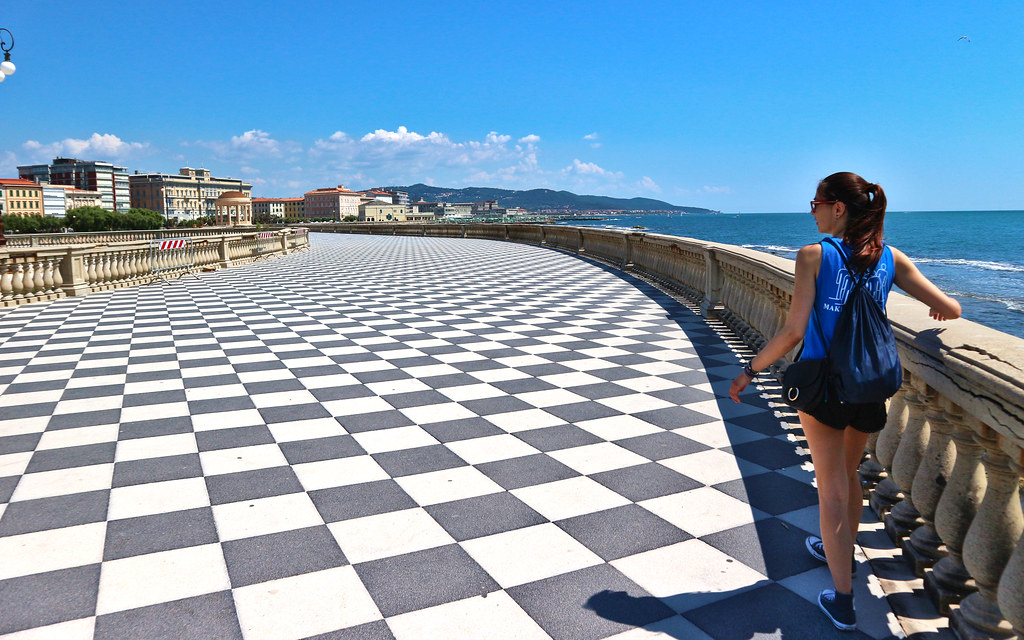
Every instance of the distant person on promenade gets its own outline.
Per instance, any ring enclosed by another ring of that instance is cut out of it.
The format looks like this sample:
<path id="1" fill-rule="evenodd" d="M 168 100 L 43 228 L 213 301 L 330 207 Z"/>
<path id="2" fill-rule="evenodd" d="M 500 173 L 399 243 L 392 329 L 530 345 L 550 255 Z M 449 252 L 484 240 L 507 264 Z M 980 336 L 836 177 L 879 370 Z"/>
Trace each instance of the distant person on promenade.
<path id="1" fill-rule="evenodd" d="M 798 415 L 813 459 L 819 500 L 821 538 L 811 536 L 804 542 L 808 552 L 820 561 L 827 562 L 835 588 L 819 593 L 818 605 L 839 630 L 856 629 L 852 587 L 853 548 L 863 507 L 858 471 L 869 434 L 882 430 L 886 422 L 885 402 L 859 404 L 842 402 L 836 393 L 829 393 L 827 399 L 808 413 L 800 411 Z M 850 172 L 834 173 L 820 182 L 810 208 L 819 232 L 842 240 L 842 248 L 852 268 L 859 274 L 874 268 L 865 286 L 883 307 L 893 284 L 928 306 L 930 316 L 938 321 L 960 317 L 961 305 L 932 284 L 902 252 L 882 242 L 886 199 L 882 188 Z M 785 325 L 747 365 L 731 384 L 730 395 L 734 402 L 756 375 L 804 341 L 800 360 L 826 358 L 842 307 L 853 284 L 837 248 L 828 242 L 805 245 L 797 254 L 794 292 Z"/>

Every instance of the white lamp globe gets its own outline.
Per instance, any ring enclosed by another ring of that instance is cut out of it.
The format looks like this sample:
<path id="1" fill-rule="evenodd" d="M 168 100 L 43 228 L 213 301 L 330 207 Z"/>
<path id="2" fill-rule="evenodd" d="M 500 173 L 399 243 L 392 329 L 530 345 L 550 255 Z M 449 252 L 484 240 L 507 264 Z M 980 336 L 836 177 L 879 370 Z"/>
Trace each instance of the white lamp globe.
<path id="1" fill-rule="evenodd" d="M 4 62 L 0 63 L 0 72 L 6 75 L 12 75 L 15 73 L 16 69 L 15 65 L 9 60 L 5 60 Z"/>

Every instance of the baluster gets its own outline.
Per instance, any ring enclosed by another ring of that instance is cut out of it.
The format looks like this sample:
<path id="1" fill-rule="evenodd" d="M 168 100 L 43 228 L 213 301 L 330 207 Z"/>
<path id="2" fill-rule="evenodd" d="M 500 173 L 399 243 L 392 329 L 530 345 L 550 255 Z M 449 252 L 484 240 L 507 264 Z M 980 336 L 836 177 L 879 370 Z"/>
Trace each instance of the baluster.
<path id="1" fill-rule="evenodd" d="M 875 486 L 883 479 L 888 477 L 888 475 L 882 466 L 878 463 L 876 451 L 880 432 L 875 432 L 869 435 L 865 448 L 865 454 L 862 462 L 858 469 L 860 479 L 864 498 L 870 500 L 871 493 Z"/>
<path id="2" fill-rule="evenodd" d="M 895 483 L 904 492 L 904 499 L 893 507 L 885 519 L 885 530 L 894 543 L 901 545 L 902 539 L 923 522 L 912 500 L 913 481 L 925 452 L 930 432 L 925 413 L 933 393 L 921 381 L 915 381 L 916 385 L 904 395 L 908 409 L 907 424 L 892 465 L 891 475 Z M 920 384 L 922 388 L 918 388 L 916 384 Z"/>
<path id="3" fill-rule="evenodd" d="M 948 553 L 934 527 L 937 506 L 952 473 L 955 460 L 955 448 L 951 439 L 953 425 L 948 416 L 959 412 L 959 408 L 943 397 L 936 397 L 926 413 L 930 434 L 926 451 L 913 483 L 914 489 L 914 503 L 920 513 L 923 524 L 914 530 L 903 546 L 904 553 L 913 566 L 916 577 L 923 578 L 925 569 L 933 565 Z"/>
<path id="4" fill-rule="evenodd" d="M 949 416 L 953 426 L 951 435 L 956 451 L 953 471 L 936 509 L 935 530 L 946 545 L 947 556 L 939 560 L 930 571 L 925 574 L 925 587 L 939 611 L 945 615 L 949 615 L 949 605 L 958 603 L 969 594 L 976 590 L 976 586 L 963 563 L 963 545 L 969 526 L 974 519 L 986 487 L 986 477 L 981 462 L 983 448 L 975 441 L 973 425 L 980 426 L 975 419 L 955 413 Z"/>
<path id="5" fill-rule="evenodd" d="M 903 494 L 892 478 L 891 469 L 901 439 L 905 430 L 908 413 L 905 396 L 910 388 L 910 376 L 905 373 L 903 385 L 889 402 L 886 425 L 879 435 L 875 452 L 879 463 L 887 472 L 885 477 L 875 488 L 871 496 L 870 505 L 873 511 L 880 520 L 885 518 L 893 506 L 903 499 Z"/>
<path id="6" fill-rule="evenodd" d="M 43 293 L 45 289 L 45 280 L 44 276 L 45 266 L 45 261 L 40 260 L 38 257 L 35 257 L 32 264 L 33 268 L 32 281 L 31 279 L 33 292 L 38 295 Z"/>
<path id="7" fill-rule="evenodd" d="M 13 264 L 8 258 L 0 259 L 0 301 L 5 302 L 9 300 L 13 297 L 13 289 L 12 285 L 13 275 Z"/>
<path id="8" fill-rule="evenodd" d="M 49 294 L 53 293 L 55 289 L 54 282 L 55 259 L 51 257 L 43 258 L 44 262 L 43 279 L 43 291 L 45 294 Z"/>
<path id="9" fill-rule="evenodd" d="M 1013 635 L 1012 626 L 1004 619 L 997 603 L 999 581 L 1024 528 L 1024 517 L 1022 513 L 1018 486 L 1019 476 L 1012 466 L 1009 457 L 999 449 L 997 433 L 983 426 L 983 432 L 975 434 L 976 440 L 985 450 L 981 459 L 987 478 L 986 491 L 965 538 L 963 550 L 964 563 L 979 590 L 965 597 L 951 616 L 950 625 L 962 640 L 1005 639 Z"/>
<path id="10" fill-rule="evenodd" d="M 113 273 L 111 267 L 111 257 L 109 253 L 102 255 L 102 283 L 109 283 L 113 277 Z"/>
<path id="11" fill-rule="evenodd" d="M 137 278 L 146 272 L 146 262 L 147 256 L 144 250 L 139 249 L 134 252 L 133 266 L 133 270 L 132 274 L 133 278 Z"/>
<path id="12" fill-rule="evenodd" d="M 1024 536 L 1017 541 L 1013 552 L 1003 572 L 998 586 L 997 597 L 998 605 L 1005 619 L 1010 623 L 1018 638 L 1024 637 Z M 1024 468 L 1018 463 L 1011 462 L 1011 466 L 1019 479 Z"/>
<path id="13" fill-rule="evenodd" d="M 110 255 L 111 283 L 119 283 L 121 279 L 120 254 L 118 251 Z"/>
<path id="14" fill-rule="evenodd" d="M 99 284 L 102 279 L 102 267 L 99 254 L 94 253 L 90 257 L 90 266 L 89 270 L 90 284 L 95 286 Z"/>
<path id="15" fill-rule="evenodd" d="M 26 295 L 24 278 L 25 274 L 25 265 L 22 263 L 17 263 L 14 268 L 12 283 L 13 299 L 19 302 L 25 299 Z"/>
<path id="16" fill-rule="evenodd" d="M 52 278 L 53 282 L 53 288 L 54 292 L 63 295 L 63 276 L 61 272 L 61 266 L 65 257 L 56 257 L 53 259 L 54 265 Z"/>

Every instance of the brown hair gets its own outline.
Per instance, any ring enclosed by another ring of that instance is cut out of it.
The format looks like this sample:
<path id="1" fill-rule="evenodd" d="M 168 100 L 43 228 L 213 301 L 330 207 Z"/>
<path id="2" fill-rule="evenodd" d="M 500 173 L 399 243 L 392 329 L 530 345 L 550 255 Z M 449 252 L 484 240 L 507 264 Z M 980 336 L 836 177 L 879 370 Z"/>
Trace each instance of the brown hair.
<path id="1" fill-rule="evenodd" d="M 861 271 L 875 264 L 881 255 L 886 198 L 883 190 L 878 184 L 870 183 L 860 176 L 850 172 L 837 172 L 819 182 L 818 191 L 822 199 L 839 201 L 845 204 L 847 211 L 847 223 L 843 239 L 852 250 L 851 261 L 856 271 Z"/>

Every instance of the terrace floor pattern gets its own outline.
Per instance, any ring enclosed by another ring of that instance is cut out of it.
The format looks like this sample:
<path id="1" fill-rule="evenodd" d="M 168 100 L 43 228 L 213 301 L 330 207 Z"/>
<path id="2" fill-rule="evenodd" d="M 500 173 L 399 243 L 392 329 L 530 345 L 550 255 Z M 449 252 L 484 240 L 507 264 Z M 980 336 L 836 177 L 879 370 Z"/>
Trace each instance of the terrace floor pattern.
<path id="1" fill-rule="evenodd" d="M 22 638 L 553 638 L 557 640 L 606 638 L 891 637 L 892 614 L 884 597 L 870 587 L 864 558 L 856 585 L 860 632 L 839 635 L 813 605 L 829 574 L 802 549 L 804 536 L 817 530 L 817 504 L 799 425 L 780 417 L 753 386 L 740 406 L 725 395 L 739 360 L 731 345 L 687 305 L 632 276 L 555 250 L 484 240 L 316 235 L 308 252 L 172 282 L 0 310 L 0 636 Z"/>

